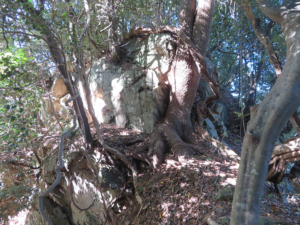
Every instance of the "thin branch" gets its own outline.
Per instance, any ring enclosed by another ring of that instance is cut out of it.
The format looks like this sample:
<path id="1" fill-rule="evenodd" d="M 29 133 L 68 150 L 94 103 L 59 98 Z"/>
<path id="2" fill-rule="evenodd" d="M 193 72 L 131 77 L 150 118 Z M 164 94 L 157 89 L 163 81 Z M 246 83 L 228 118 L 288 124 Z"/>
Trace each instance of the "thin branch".
<path id="1" fill-rule="evenodd" d="M 31 36 L 42 39 L 43 40 L 48 44 L 50 43 L 43 37 L 42 36 L 30 33 L 23 32 L 19 31 L 6 31 L 6 33 L 21 34 Z"/>
<path id="2" fill-rule="evenodd" d="M 5 18 L 6 17 L 3 13 L 2 21 L 3 20 L 2 26 L 2 30 L 3 36 L 6 42 L 6 46 L 8 50 L 9 48 L 9 43 L 7 38 L 6 37 L 4 28 Z"/>
<path id="3" fill-rule="evenodd" d="M 281 74 L 282 70 L 281 62 L 276 54 L 272 43 L 270 39 L 270 33 L 274 22 L 272 20 L 268 25 L 266 30 L 264 33 L 263 31 L 260 24 L 260 18 L 256 18 L 253 13 L 252 10 L 250 3 L 251 4 L 250 0 L 243 0 L 241 4 L 242 7 L 246 14 L 247 18 L 251 21 L 253 29 L 256 35 L 259 40 L 264 46 L 269 56 L 269 60 L 275 71 L 277 77 Z"/>

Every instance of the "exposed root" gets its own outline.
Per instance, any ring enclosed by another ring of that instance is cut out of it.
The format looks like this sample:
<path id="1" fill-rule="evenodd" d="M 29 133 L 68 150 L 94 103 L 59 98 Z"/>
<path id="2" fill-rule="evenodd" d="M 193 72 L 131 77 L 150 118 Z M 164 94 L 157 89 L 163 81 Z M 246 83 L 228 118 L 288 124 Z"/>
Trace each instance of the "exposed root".
<path id="1" fill-rule="evenodd" d="M 124 38 L 125 40 L 137 35 L 149 36 L 151 34 L 166 32 L 172 33 L 174 38 L 174 45 L 176 45 L 170 66 L 167 72 L 169 85 L 171 89 L 169 94 L 170 100 L 165 117 L 161 124 L 156 127 L 151 136 L 148 143 L 149 153 L 147 154 L 153 158 L 153 165 L 155 168 L 164 162 L 164 155 L 167 148 L 171 149 L 172 152 L 180 157 L 189 158 L 191 157 L 191 152 L 194 151 L 202 152 L 202 149 L 198 146 L 201 142 L 200 138 L 196 136 L 193 130 L 190 119 L 190 114 L 200 78 L 200 75 L 208 82 L 212 90 L 215 95 L 206 99 L 203 105 L 205 107 L 214 100 L 220 99 L 220 96 L 217 83 L 211 78 L 206 69 L 206 64 L 204 58 L 199 54 L 198 49 L 194 43 L 185 34 L 181 29 L 166 26 L 152 29 L 146 28 L 138 28 L 129 32 Z"/>
<path id="2" fill-rule="evenodd" d="M 73 110 L 69 106 L 70 101 L 75 100 L 79 95 L 78 93 L 72 97 L 65 102 L 66 107 L 68 108 L 69 112 L 73 114 L 73 127 L 72 127 L 67 131 L 61 135 L 61 139 L 59 147 L 58 158 L 59 163 L 56 168 L 57 177 L 54 183 L 45 191 L 39 195 L 39 209 L 41 214 L 43 218 L 48 224 L 48 225 L 52 225 L 52 220 L 47 216 L 43 206 L 43 198 L 48 196 L 54 189 L 59 183 L 61 179 L 62 175 L 60 170 L 63 168 L 64 164 L 63 159 L 64 141 L 65 137 L 69 135 L 76 127 L 77 126 L 75 114 Z"/>
<path id="3" fill-rule="evenodd" d="M 100 142 L 104 149 L 108 151 L 116 156 L 121 160 L 129 167 L 132 172 L 133 183 L 135 190 L 136 190 L 137 184 L 137 173 L 136 171 L 131 164 L 123 154 L 116 149 L 109 146 L 105 143 L 100 131 L 100 125 L 97 118 L 96 119 L 94 108 L 91 99 L 91 91 L 87 81 L 85 79 L 84 86 L 86 93 L 86 98 L 89 111 L 92 117 L 93 122 L 96 129 L 97 137 L 99 142 Z M 141 210 L 142 206 L 143 208 L 143 204 L 142 200 L 137 191 L 136 191 L 135 192 L 135 197 Z"/>
<path id="4" fill-rule="evenodd" d="M 140 137 L 136 139 L 131 141 L 126 142 L 127 147 L 128 146 L 136 144 L 134 143 L 144 142 L 144 139 Z"/>
<path id="5" fill-rule="evenodd" d="M 286 162 L 299 161 L 300 159 L 300 138 L 291 138 L 282 144 L 275 147 L 271 158 L 270 164 L 273 163 L 279 159 L 281 159 L 285 161 Z"/>

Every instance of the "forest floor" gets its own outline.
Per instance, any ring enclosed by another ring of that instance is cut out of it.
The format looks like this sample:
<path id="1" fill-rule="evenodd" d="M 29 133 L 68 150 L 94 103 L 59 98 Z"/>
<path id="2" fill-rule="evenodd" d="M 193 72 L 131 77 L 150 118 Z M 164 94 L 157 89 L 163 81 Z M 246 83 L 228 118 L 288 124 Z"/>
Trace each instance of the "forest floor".
<path id="1" fill-rule="evenodd" d="M 220 199 L 218 195 L 219 191 L 225 186 L 233 187 L 236 183 L 236 179 L 239 165 L 219 153 L 215 147 L 207 148 L 204 155 L 195 154 L 192 159 L 179 162 L 175 156 L 171 153 L 167 153 L 165 157 L 165 162 L 157 170 L 153 171 L 151 167 L 143 162 L 136 164 L 139 171 L 138 178 L 137 190 L 143 201 L 143 207 L 133 224 L 139 225 L 162 224 L 186 224 L 190 225 L 197 224 L 207 224 L 207 218 L 211 218 L 221 224 L 228 224 L 230 215 L 232 200 L 231 196 L 225 201 Z M 283 200 L 279 197 L 271 183 L 266 182 L 262 201 L 261 214 L 262 218 L 267 218 L 275 224 L 300 224 L 300 201 L 293 195 L 283 195 Z M 141 139 L 145 140 L 148 135 L 137 131 L 121 128 L 115 125 L 102 125 L 101 129 L 105 142 L 110 146 L 118 149 L 130 159 L 132 154 L 137 148 L 140 143 L 128 144 L 134 140 Z M 134 198 L 129 199 L 127 206 L 123 206 L 122 212 L 116 215 L 116 220 L 112 223 L 117 225 L 124 224 L 125 218 L 129 216 L 135 205 Z M 239 154 L 241 147 L 239 135 L 230 133 L 225 142 L 234 150 Z M 17 225 L 24 216 L 22 213 L 10 219 L 9 225 Z M 130 179 L 126 184 L 132 185 Z M 265 220 L 264 224 L 270 224 Z"/>
<path id="2" fill-rule="evenodd" d="M 222 187 L 230 185 L 235 186 L 239 165 L 219 153 L 216 148 L 212 147 L 205 151 L 204 155 L 195 154 L 192 159 L 179 162 L 175 156 L 170 153 L 166 154 L 165 161 L 155 172 L 145 162 L 138 166 L 139 170 L 137 190 L 143 201 L 143 207 L 138 217 L 133 224 L 145 225 L 156 224 L 206 224 L 208 216 L 221 224 L 228 224 L 231 208 L 232 200 L 223 201 L 219 199 L 218 195 L 219 191 Z M 282 200 L 276 192 L 273 184 L 266 182 L 262 201 L 261 212 L 263 224 L 267 224 L 266 218 L 276 224 L 300 224 L 300 202 L 293 196 L 284 195 Z M 121 150 L 125 154 L 129 156 L 137 147 L 137 145 L 126 146 L 127 143 L 138 138 L 147 138 L 146 134 L 113 126 L 105 125 L 102 130 L 106 143 Z M 124 219 L 130 214 L 135 205 L 135 201 L 129 201 L 130 205 L 119 214 L 113 224 L 123 224 Z M 226 142 L 235 152 L 240 152 L 241 146 L 236 140 L 240 139 L 238 135 L 231 134 L 226 138 Z"/>

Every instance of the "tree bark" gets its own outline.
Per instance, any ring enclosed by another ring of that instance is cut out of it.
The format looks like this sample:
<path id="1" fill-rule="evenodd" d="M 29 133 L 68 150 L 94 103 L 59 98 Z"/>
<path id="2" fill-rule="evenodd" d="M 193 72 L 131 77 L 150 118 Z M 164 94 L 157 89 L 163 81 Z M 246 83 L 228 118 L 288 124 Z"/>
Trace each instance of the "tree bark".
<path id="1" fill-rule="evenodd" d="M 192 39 L 198 48 L 201 55 L 205 56 L 205 55 L 207 48 L 210 35 L 212 21 L 214 9 L 214 4 L 215 0 L 198 0 L 198 4 L 196 14 L 195 21 L 193 27 L 193 34 Z"/>
<path id="2" fill-rule="evenodd" d="M 269 0 L 257 0 L 259 6 L 263 13 L 281 26 L 285 37 L 287 48 L 287 59 L 282 72 L 274 86 L 259 106 L 255 117 L 250 120 L 243 143 L 241 160 L 232 207 L 231 218 L 231 225 L 239 224 L 252 225 L 258 224 L 259 213 L 265 179 L 266 179 L 267 171 L 275 142 L 283 126 L 292 115 L 300 104 L 300 65 L 299 67 L 300 53 L 299 49 L 300 43 L 300 15 L 294 3 L 288 3 L 279 9 L 271 4 Z"/>
<path id="3" fill-rule="evenodd" d="M 200 79 L 200 74 L 209 83 L 215 95 L 208 98 L 205 102 L 207 104 L 212 101 L 219 98 L 218 86 L 211 78 L 207 72 L 204 58 L 209 38 L 210 30 L 212 20 L 213 4 L 214 0 L 207 0 L 204 5 L 200 2 L 198 4 L 198 10 L 199 14 L 194 24 L 196 1 L 181 0 L 180 23 L 180 29 L 168 28 L 168 30 L 177 34 L 176 40 L 174 40 L 173 58 L 171 66 L 168 73 L 168 80 L 170 87 L 170 91 L 169 96 L 170 100 L 167 109 L 164 120 L 156 126 L 148 142 L 149 155 L 153 157 L 153 164 L 155 168 L 163 162 L 165 149 L 169 147 L 175 155 L 186 157 L 190 157 L 190 150 L 196 150 L 200 151 L 199 146 L 201 142 L 200 138 L 195 133 L 190 118 L 191 111 Z M 162 31 L 167 28 L 157 28 L 150 30 L 150 34 Z M 197 39 L 197 44 L 193 42 L 192 37 L 196 37 L 196 34 L 201 34 L 201 38 Z M 129 33 L 129 36 L 135 33 L 142 31 L 138 29 Z M 205 12 L 199 12 L 202 8 Z M 147 28 L 142 30 L 147 32 Z M 202 52 L 198 53 L 200 48 Z"/>
<path id="4" fill-rule="evenodd" d="M 195 18 L 196 8 L 196 0 L 181 0 L 181 5 L 180 16 L 179 20 L 180 28 L 184 31 L 187 36 L 191 38 L 193 33 L 193 27 Z"/>

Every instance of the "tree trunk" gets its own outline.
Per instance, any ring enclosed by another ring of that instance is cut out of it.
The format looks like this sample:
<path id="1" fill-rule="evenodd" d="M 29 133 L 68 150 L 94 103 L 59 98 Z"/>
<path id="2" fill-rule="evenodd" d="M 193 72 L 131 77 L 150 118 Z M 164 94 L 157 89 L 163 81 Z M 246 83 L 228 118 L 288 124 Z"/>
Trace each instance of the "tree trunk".
<path id="1" fill-rule="evenodd" d="M 48 43 L 49 43 L 48 46 L 54 62 L 57 66 L 58 69 L 61 75 L 63 76 L 65 85 L 66 85 L 67 89 L 71 96 L 75 95 L 74 91 L 72 87 L 74 82 L 72 80 L 69 74 L 68 73 L 66 63 L 54 38 L 53 37 L 52 33 L 48 30 L 45 31 L 46 35 Z M 92 137 L 86 114 L 84 110 L 83 102 L 80 95 L 74 100 L 73 101 L 78 120 L 82 122 L 79 123 L 81 128 L 84 133 L 87 143 L 92 143 Z"/>
<path id="2" fill-rule="evenodd" d="M 260 8 L 266 15 L 281 26 L 285 37 L 287 48 L 287 59 L 282 72 L 274 86 L 258 108 L 255 116 L 251 117 L 244 140 L 242 150 L 242 155 L 232 207 L 231 218 L 231 225 L 239 224 L 252 225 L 258 224 L 258 220 L 265 179 L 266 179 L 267 171 L 275 142 L 283 126 L 292 115 L 300 104 L 300 65 L 299 67 L 300 53 L 299 49 L 300 43 L 300 16 L 294 3 L 288 3 L 279 9 L 274 6 L 267 0 L 257 0 Z"/>
<path id="3" fill-rule="evenodd" d="M 171 67 L 168 74 L 168 80 L 170 87 L 170 92 L 169 96 L 170 100 L 166 113 L 164 121 L 156 127 L 152 134 L 148 143 L 149 155 L 153 155 L 153 164 L 155 168 L 163 162 L 165 149 L 170 148 L 173 153 L 179 156 L 190 157 L 190 150 L 199 150 L 200 140 L 194 132 L 190 117 L 191 109 L 193 105 L 197 89 L 200 79 L 200 73 L 204 79 L 209 79 L 211 86 L 216 94 L 216 96 L 210 97 L 207 102 L 219 97 L 217 86 L 211 79 L 206 70 L 205 64 L 203 56 L 206 50 L 210 32 L 214 0 L 207 0 L 206 4 L 198 3 L 197 15 L 195 21 L 195 13 L 196 1 L 181 0 L 180 23 L 181 30 L 177 33 L 178 40 L 175 51 L 173 51 L 174 56 Z M 196 44 L 191 39 L 196 36 L 201 34 L 201 38 L 197 37 Z M 201 49 L 200 54 L 198 49 Z"/>
<path id="4" fill-rule="evenodd" d="M 214 0 L 198 0 L 198 4 L 196 14 L 193 30 L 193 34 L 192 38 L 194 42 L 198 48 L 201 55 L 205 56 L 208 44 L 210 33 L 212 21 L 214 8 Z"/>
<path id="5" fill-rule="evenodd" d="M 180 28 L 184 31 L 187 36 L 191 38 L 193 34 L 193 27 L 195 18 L 196 8 L 196 0 L 181 0 L 181 6 L 179 22 L 180 24 Z"/>

